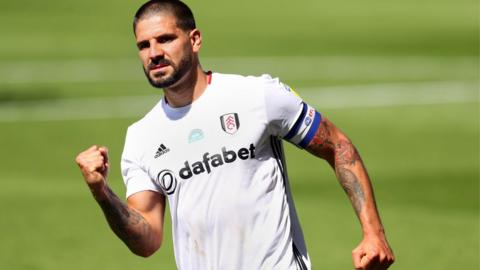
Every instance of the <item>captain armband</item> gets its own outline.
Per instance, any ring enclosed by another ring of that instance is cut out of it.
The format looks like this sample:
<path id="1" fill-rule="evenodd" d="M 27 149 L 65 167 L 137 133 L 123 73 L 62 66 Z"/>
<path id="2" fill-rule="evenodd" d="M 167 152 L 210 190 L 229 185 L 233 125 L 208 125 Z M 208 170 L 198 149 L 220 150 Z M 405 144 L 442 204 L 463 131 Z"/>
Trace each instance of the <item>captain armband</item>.
<path id="1" fill-rule="evenodd" d="M 295 122 L 288 133 L 283 138 L 303 149 L 308 145 L 313 138 L 320 124 L 321 120 L 321 115 L 311 106 L 303 102 L 302 103 L 303 107 Z"/>

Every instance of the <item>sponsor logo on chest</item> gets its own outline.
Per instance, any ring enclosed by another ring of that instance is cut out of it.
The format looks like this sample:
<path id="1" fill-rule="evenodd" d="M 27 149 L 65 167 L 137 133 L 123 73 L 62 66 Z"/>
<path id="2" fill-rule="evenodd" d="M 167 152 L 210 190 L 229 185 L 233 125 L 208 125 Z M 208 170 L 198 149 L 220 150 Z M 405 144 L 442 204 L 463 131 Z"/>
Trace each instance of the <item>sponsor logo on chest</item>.
<path id="1" fill-rule="evenodd" d="M 189 161 L 185 161 L 183 166 L 179 172 L 179 176 L 184 179 L 189 179 L 194 175 L 198 175 L 206 172 L 209 174 L 213 168 L 221 166 L 226 163 L 230 163 L 234 162 L 238 159 L 243 160 L 251 159 L 255 158 L 255 147 L 252 142 L 248 148 L 241 148 L 237 151 L 231 150 L 227 150 L 225 146 L 221 148 L 221 153 L 211 155 L 209 152 L 204 153 L 201 161 L 194 162 L 190 165 Z"/>
<path id="2" fill-rule="evenodd" d="M 207 151 L 202 155 L 202 159 L 197 161 L 185 161 L 182 166 L 178 171 L 177 175 L 181 178 L 185 180 L 192 178 L 193 176 L 205 173 L 209 174 L 216 168 L 228 163 L 233 163 L 241 160 L 254 159 L 255 157 L 255 147 L 252 142 L 248 147 L 239 148 L 238 150 L 230 150 L 223 146 L 220 153 L 211 154 Z M 174 172 L 170 170 L 163 170 L 156 175 L 155 184 L 161 188 L 167 195 L 173 194 L 177 188 L 178 180 L 175 176 Z"/>

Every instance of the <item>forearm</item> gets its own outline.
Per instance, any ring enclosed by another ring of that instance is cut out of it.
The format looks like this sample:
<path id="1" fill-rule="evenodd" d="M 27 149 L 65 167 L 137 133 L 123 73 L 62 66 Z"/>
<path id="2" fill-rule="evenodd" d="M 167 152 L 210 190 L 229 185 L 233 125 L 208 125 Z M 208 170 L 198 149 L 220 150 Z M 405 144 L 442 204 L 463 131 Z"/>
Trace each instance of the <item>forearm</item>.
<path id="1" fill-rule="evenodd" d="M 376 206 L 373 192 L 369 177 L 364 165 L 356 149 L 349 139 L 330 122 L 326 119 L 323 119 L 321 124 L 307 150 L 311 153 L 326 160 L 332 166 L 341 185 L 349 197 L 355 211 L 361 223 L 364 233 L 368 234 L 375 232 L 383 231 L 383 230 Z"/>
<path id="2" fill-rule="evenodd" d="M 100 206 L 105 216 L 110 227 L 113 231 L 129 248 L 135 254 L 146 257 L 152 254 L 157 248 L 158 250 L 159 242 L 158 237 L 156 237 L 150 225 L 144 217 L 137 211 L 120 200 L 107 185 L 105 185 L 97 190 L 92 190 L 92 193 Z"/>
<path id="3" fill-rule="evenodd" d="M 378 213 L 370 180 L 364 165 L 354 146 L 350 143 L 348 143 L 345 150 L 352 154 L 335 156 L 335 169 L 338 180 L 349 197 L 362 226 L 363 236 L 363 240 L 352 252 L 352 258 L 354 262 L 355 269 L 386 269 L 394 262 L 395 258 L 386 238 L 384 230 Z"/>
<path id="4" fill-rule="evenodd" d="M 361 223 L 364 236 L 362 242 L 352 251 L 352 258 L 354 262 L 355 269 L 387 269 L 395 260 L 392 250 L 390 248 L 385 236 L 383 227 L 377 210 L 372 187 L 368 174 L 362 161 L 356 149 L 349 139 L 328 120 L 323 118 L 317 131 L 313 139 L 308 145 L 307 150 L 311 153 L 326 160 L 332 166 L 341 185 L 347 194 L 351 201 L 354 209 Z"/>
<path id="5" fill-rule="evenodd" d="M 377 209 L 371 183 L 365 167 L 357 151 L 348 139 L 346 139 L 337 144 L 337 151 L 335 151 L 333 166 L 337 177 L 342 187 L 348 196 L 357 215 L 360 221 L 364 235 L 381 233 L 383 235 L 383 229 Z"/>

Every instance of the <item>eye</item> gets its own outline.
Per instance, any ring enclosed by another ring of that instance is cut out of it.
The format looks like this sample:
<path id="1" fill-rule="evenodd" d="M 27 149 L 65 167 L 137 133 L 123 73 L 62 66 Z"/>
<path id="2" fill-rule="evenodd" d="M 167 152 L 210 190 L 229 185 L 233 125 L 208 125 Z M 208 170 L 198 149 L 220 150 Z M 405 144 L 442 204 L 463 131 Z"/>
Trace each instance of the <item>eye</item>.
<path id="1" fill-rule="evenodd" d="M 176 37 L 173 35 L 162 35 L 157 38 L 157 42 L 162 43 L 160 44 L 167 43 L 173 41 Z"/>
<path id="2" fill-rule="evenodd" d="M 138 43 L 137 44 L 137 48 L 140 50 L 142 50 L 150 47 L 150 43 L 147 41 L 142 41 Z"/>

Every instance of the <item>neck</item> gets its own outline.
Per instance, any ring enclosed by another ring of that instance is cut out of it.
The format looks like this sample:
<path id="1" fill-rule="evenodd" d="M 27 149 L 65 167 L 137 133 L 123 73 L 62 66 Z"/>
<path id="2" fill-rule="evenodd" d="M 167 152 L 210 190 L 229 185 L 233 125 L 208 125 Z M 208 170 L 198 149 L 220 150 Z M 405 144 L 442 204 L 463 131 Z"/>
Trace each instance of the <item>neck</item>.
<path id="1" fill-rule="evenodd" d="M 206 73 L 202 70 L 199 64 L 195 69 L 190 72 L 174 85 L 168 88 L 164 88 L 164 92 L 166 100 L 171 107 L 182 107 L 190 104 L 201 96 L 204 92 L 208 85 L 208 77 Z"/>

